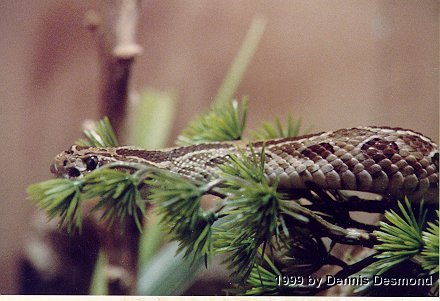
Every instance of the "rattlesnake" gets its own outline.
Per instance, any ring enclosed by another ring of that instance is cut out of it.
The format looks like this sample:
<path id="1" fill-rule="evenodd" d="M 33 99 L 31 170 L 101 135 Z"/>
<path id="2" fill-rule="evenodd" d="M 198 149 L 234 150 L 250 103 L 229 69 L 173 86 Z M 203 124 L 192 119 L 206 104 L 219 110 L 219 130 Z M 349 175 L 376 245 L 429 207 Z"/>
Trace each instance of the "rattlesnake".
<path id="1" fill-rule="evenodd" d="M 413 199 L 425 198 L 427 202 L 438 202 L 439 170 L 439 153 L 437 145 L 430 139 L 419 133 L 401 128 L 379 127 L 357 127 L 349 129 L 343 129 L 291 138 L 284 138 L 246 143 L 242 141 L 209 143 L 158 150 L 148 150 L 127 146 L 108 148 L 74 146 L 56 156 L 51 166 L 52 174 L 68 178 L 77 177 L 111 162 L 133 162 L 168 170 L 188 178 L 207 181 L 217 176 L 220 164 L 224 163 L 229 154 L 238 153 L 239 149 L 250 155 L 250 145 L 258 154 L 264 146 L 265 156 L 264 175 L 272 184 L 277 178 L 279 190 L 293 190 L 306 188 L 309 182 L 322 189 L 346 190 L 377 193 L 392 199 L 398 199 L 406 195 Z"/>

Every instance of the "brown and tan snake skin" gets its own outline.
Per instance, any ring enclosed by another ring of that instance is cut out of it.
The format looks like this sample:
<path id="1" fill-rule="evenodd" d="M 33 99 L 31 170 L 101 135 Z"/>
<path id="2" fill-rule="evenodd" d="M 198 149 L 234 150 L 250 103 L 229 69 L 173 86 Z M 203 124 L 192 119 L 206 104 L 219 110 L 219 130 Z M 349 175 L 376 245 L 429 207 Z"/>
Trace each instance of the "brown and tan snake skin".
<path id="1" fill-rule="evenodd" d="M 358 127 L 297 137 L 247 143 L 242 141 L 211 143 L 157 150 L 146 150 L 128 146 L 109 148 L 102 148 L 74 146 L 58 155 L 52 163 L 51 170 L 53 174 L 68 178 L 77 177 L 110 162 L 134 162 L 165 169 L 189 178 L 207 181 L 216 177 L 219 164 L 223 163 L 230 153 L 237 153 L 239 148 L 250 154 L 249 145 L 252 145 L 256 153 L 261 152 L 261 148 L 265 144 L 265 175 L 271 183 L 278 177 L 280 190 L 293 190 L 307 188 L 305 183 L 311 182 L 323 189 L 348 190 L 377 193 L 392 199 L 402 198 L 405 194 L 414 200 L 424 197 L 426 202 L 431 203 L 438 202 L 439 171 L 439 154 L 437 145 L 430 139 L 417 132 L 400 128 L 378 127 Z"/>

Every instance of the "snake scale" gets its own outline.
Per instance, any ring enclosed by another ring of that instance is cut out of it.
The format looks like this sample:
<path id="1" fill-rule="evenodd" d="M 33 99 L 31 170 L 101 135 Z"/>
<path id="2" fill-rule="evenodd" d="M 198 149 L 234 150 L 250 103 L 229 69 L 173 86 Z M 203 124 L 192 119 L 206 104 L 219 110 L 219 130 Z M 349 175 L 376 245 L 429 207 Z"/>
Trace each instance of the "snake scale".
<path id="1" fill-rule="evenodd" d="M 430 139 L 419 133 L 401 128 L 381 127 L 358 127 L 349 129 L 343 129 L 291 138 L 284 138 L 246 143 L 242 141 L 209 143 L 182 147 L 176 147 L 160 150 L 146 150 L 129 146 L 109 148 L 83 147 L 75 145 L 55 157 L 50 168 L 56 176 L 70 178 L 77 177 L 111 162 L 133 162 L 168 170 L 188 178 L 206 181 L 215 178 L 219 170 L 218 166 L 224 162 L 230 153 L 238 153 L 239 148 L 250 155 L 250 144 L 257 154 L 265 147 L 265 176 L 271 182 L 278 178 L 280 190 L 293 190 L 306 188 L 308 182 L 314 183 L 318 187 L 323 189 L 346 190 L 376 193 L 394 199 L 407 195 L 413 199 L 425 198 L 425 202 L 438 203 L 439 169 L 439 153 L 437 145 Z"/>

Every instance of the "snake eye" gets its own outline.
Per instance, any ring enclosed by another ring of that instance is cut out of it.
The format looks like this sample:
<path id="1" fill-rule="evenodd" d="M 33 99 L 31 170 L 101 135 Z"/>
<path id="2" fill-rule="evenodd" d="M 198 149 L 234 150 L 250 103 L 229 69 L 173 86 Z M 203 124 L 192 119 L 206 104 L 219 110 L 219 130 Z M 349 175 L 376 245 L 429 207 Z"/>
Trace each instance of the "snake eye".
<path id="1" fill-rule="evenodd" d="M 96 168 L 98 164 L 98 158 L 94 156 L 90 157 L 85 160 L 86 168 L 88 171 L 92 171 L 92 170 L 96 169 Z"/>
<path id="2" fill-rule="evenodd" d="M 77 177 L 81 175 L 80 171 L 76 168 L 72 167 L 73 168 L 69 168 L 68 171 L 68 176 L 72 178 L 75 177 Z"/>

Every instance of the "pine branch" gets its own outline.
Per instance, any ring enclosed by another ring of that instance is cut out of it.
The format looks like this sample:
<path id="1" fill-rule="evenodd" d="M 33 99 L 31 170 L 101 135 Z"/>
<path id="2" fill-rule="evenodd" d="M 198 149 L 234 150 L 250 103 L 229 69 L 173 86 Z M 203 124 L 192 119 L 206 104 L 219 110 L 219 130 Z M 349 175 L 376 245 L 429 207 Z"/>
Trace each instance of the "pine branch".
<path id="1" fill-rule="evenodd" d="M 107 221 L 110 227 L 116 219 L 124 221 L 127 216 L 133 217 L 137 227 L 141 233 L 142 231 L 141 219 L 145 214 L 145 208 L 146 204 L 141 198 L 139 187 L 141 184 L 136 176 L 125 172 L 107 168 L 103 169 L 99 169 L 85 176 L 84 196 L 85 199 L 91 199 L 96 197 L 100 197 L 100 201 L 95 206 L 93 210 L 98 210 L 103 209 L 102 218 Z"/>
<path id="2" fill-rule="evenodd" d="M 91 32 L 96 40 L 99 54 L 100 72 L 100 113 L 104 116 L 108 116 L 113 124 L 117 134 L 120 137 L 123 131 L 127 109 L 128 87 L 132 64 L 137 55 L 141 53 L 142 49 L 136 42 L 136 34 L 138 18 L 141 8 L 141 2 L 138 0 L 113 0 L 106 3 L 101 15 L 94 11 L 87 12 L 85 19 L 86 26 Z"/>
<path id="3" fill-rule="evenodd" d="M 294 120 L 291 114 L 289 114 L 285 127 L 283 125 L 278 117 L 276 117 L 274 122 L 264 122 L 260 128 L 252 132 L 251 135 L 254 139 L 259 140 L 263 140 L 280 138 L 287 137 L 295 137 L 301 135 L 301 126 L 302 122 L 301 118 Z M 302 132 L 305 134 L 310 130 L 310 128 Z"/>
<path id="4" fill-rule="evenodd" d="M 215 213 L 209 210 L 205 212 L 200 205 L 200 200 L 203 194 L 210 188 L 197 182 L 198 185 L 190 181 L 172 173 L 163 171 L 158 171 L 151 174 L 149 179 L 144 182 L 149 186 L 151 203 L 155 205 L 155 210 L 161 217 L 161 224 L 167 229 L 173 240 L 180 241 L 178 252 L 185 250 L 184 256 L 191 255 L 194 260 L 202 256 L 205 257 L 205 265 L 212 254 L 212 231 L 211 227 L 217 218 Z"/>
<path id="5" fill-rule="evenodd" d="M 103 119 L 96 122 L 89 127 L 91 128 L 86 128 L 83 132 L 85 138 L 80 138 L 74 143 L 81 146 L 108 147 L 119 146 L 116 136 L 108 118 L 109 117 L 104 117 Z"/>
<path id="6" fill-rule="evenodd" d="M 82 179 L 75 180 L 59 179 L 50 180 L 30 185 L 27 189 L 27 192 L 30 199 L 33 200 L 40 209 L 46 211 L 50 219 L 60 216 L 61 218 L 59 223 L 60 227 L 65 225 L 70 233 L 76 228 L 81 229 L 82 220 L 81 205 L 81 189 L 84 184 Z"/>
<path id="7" fill-rule="evenodd" d="M 265 254 L 263 263 L 268 266 L 266 268 L 259 264 L 255 265 L 250 273 L 249 277 L 246 281 L 245 286 L 241 289 L 236 292 L 242 292 L 243 295 L 251 296 L 272 295 L 279 295 L 281 288 L 277 282 L 277 277 L 281 277 L 281 272 L 276 268 L 274 263 Z"/>
<path id="8" fill-rule="evenodd" d="M 233 271 L 233 275 L 246 279 L 254 265 L 258 248 L 262 245 L 272 246 L 271 241 L 273 235 L 278 242 L 281 232 L 288 236 L 288 231 L 285 225 L 284 219 L 280 214 L 282 205 L 281 196 L 277 191 L 276 182 L 272 187 L 264 177 L 264 148 L 260 154 L 255 154 L 252 149 L 249 157 L 241 151 L 241 156 L 230 155 L 229 159 L 221 168 L 221 176 L 224 180 L 220 192 L 227 196 L 223 204 L 225 208 L 221 211 L 224 216 L 224 222 L 217 227 L 215 233 L 215 246 L 218 252 L 224 252 L 230 254 L 227 258 Z"/>
<path id="9" fill-rule="evenodd" d="M 326 236 L 340 243 L 347 244 L 361 245 L 367 247 L 372 247 L 377 241 L 375 235 L 364 231 L 360 231 L 356 229 L 346 229 L 333 224 L 327 221 L 322 217 L 293 201 L 284 201 L 284 205 L 286 209 L 283 213 L 293 218 L 295 223 L 302 224 L 308 227 L 312 227 L 319 235 Z"/>
<path id="10" fill-rule="evenodd" d="M 440 237 L 439 224 L 439 212 L 437 209 L 437 218 L 435 223 L 428 222 L 428 228 L 422 232 L 422 236 L 424 244 L 423 252 L 421 252 L 422 260 L 422 265 L 423 269 L 427 270 L 431 274 L 439 273 L 439 257 L 440 259 L 439 250 L 439 241 Z"/>
<path id="11" fill-rule="evenodd" d="M 247 98 L 243 98 L 241 105 L 236 101 L 223 102 L 219 104 L 214 105 L 209 112 L 198 116 L 192 121 L 191 121 L 186 129 L 182 131 L 175 144 L 182 145 L 187 145 L 211 142 L 237 140 L 241 139 L 245 126 L 248 107 L 248 102 Z"/>
<path id="12" fill-rule="evenodd" d="M 419 253 L 423 247 L 423 242 L 421 230 L 423 226 L 424 222 L 423 218 L 416 219 L 411 208 L 411 206 L 407 198 L 405 198 L 405 208 L 399 201 L 398 203 L 401 215 L 392 210 L 385 212 L 385 217 L 389 222 L 380 222 L 380 231 L 374 231 L 380 244 L 378 244 L 373 248 L 379 252 L 375 257 L 380 259 L 368 268 L 375 275 L 380 275 L 400 263 L 409 259 Z"/>

